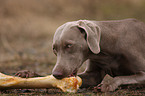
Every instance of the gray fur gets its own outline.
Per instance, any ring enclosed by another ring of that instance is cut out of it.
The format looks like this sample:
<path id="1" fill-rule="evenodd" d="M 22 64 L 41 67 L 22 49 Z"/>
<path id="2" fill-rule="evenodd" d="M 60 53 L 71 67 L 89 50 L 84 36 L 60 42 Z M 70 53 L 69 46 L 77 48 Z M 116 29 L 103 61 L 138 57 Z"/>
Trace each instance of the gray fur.
<path id="1" fill-rule="evenodd" d="M 107 21 L 98 21 L 82 20 L 70 22 L 66 23 L 58 28 L 54 36 L 53 43 L 54 51 L 57 56 L 57 61 L 52 73 L 56 78 L 60 79 L 68 76 L 72 73 L 77 72 L 77 71 L 83 63 L 87 60 L 87 67 L 85 71 L 81 74 L 78 75 L 83 79 L 83 83 L 82 87 L 95 86 L 102 82 L 103 78 L 107 74 L 115 78 L 106 84 L 105 82 L 101 87 L 102 92 L 110 91 L 114 91 L 119 85 L 125 84 L 144 83 L 145 81 L 145 24 L 135 19 L 123 19 L 125 20 Z M 80 28 L 84 30 L 84 34 L 83 32 L 81 32 Z"/>

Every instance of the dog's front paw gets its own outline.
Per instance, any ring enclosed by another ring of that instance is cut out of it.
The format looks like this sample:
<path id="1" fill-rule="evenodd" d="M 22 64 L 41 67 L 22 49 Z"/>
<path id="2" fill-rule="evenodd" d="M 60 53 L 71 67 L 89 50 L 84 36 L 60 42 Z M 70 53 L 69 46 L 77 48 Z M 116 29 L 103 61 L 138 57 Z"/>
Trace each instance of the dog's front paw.
<path id="1" fill-rule="evenodd" d="M 40 75 L 35 72 L 32 72 L 27 70 L 23 70 L 18 72 L 14 75 L 16 76 L 24 78 L 30 78 L 35 77 L 39 77 Z"/>
<path id="2" fill-rule="evenodd" d="M 118 86 L 119 85 L 111 84 L 103 84 L 101 87 L 101 92 L 104 92 L 115 91 L 115 90 Z"/>
<path id="3" fill-rule="evenodd" d="M 113 78 L 113 80 L 109 80 L 104 82 L 103 83 L 101 87 L 101 91 L 104 92 L 115 91 L 118 87 L 120 84 L 121 86 L 121 82 L 120 78 L 116 77 L 117 78 Z"/>

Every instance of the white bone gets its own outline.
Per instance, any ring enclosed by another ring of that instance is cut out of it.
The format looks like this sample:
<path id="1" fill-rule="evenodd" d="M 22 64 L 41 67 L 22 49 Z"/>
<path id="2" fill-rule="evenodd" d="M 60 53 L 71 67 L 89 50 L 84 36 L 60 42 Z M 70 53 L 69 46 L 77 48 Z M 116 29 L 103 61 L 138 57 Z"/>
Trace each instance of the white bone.
<path id="1" fill-rule="evenodd" d="M 28 89 L 26 88 L 31 89 L 46 88 L 59 88 L 64 92 L 77 92 L 77 91 L 81 85 L 82 84 L 82 80 L 81 78 L 77 76 L 78 77 L 72 77 L 66 78 L 59 80 L 54 77 L 52 76 L 54 75 L 49 75 L 45 77 L 28 78 L 23 78 L 11 76 L 0 73 L 0 89 Z"/>

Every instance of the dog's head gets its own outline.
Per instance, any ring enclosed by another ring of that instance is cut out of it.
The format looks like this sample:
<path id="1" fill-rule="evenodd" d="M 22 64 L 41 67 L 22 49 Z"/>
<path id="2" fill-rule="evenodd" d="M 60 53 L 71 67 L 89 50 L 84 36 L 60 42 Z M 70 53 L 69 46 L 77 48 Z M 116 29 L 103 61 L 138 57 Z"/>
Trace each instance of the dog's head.
<path id="1" fill-rule="evenodd" d="M 99 41 L 100 43 L 100 37 L 101 33 L 99 28 L 94 22 L 86 20 L 78 20 L 80 21 L 75 21 L 66 23 L 61 26 L 56 30 L 53 40 L 53 50 L 57 57 L 57 61 L 52 73 L 56 78 L 61 79 L 68 76 L 76 75 L 78 70 L 83 63 L 85 61 L 88 59 L 88 55 L 89 51 L 92 51 L 92 53 L 97 54 L 100 52 Z"/>

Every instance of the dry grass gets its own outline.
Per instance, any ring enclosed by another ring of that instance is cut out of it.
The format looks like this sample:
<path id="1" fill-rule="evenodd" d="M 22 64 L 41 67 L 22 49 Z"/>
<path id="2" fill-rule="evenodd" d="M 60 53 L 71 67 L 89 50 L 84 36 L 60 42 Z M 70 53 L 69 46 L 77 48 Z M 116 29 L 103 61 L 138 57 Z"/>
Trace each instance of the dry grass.
<path id="1" fill-rule="evenodd" d="M 52 48 L 51 47 L 53 35 L 57 27 L 66 22 L 69 21 L 81 19 L 105 20 L 116 19 L 132 18 L 136 18 L 145 22 L 145 1 L 143 0 L 100 0 L 102 1 L 96 0 L 58 0 L 57 1 L 51 0 L 0 0 L 0 72 L 8 74 L 13 74 L 20 70 L 28 70 L 35 71 L 43 75 L 50 74 L 56 60 L 56 58 L 52 52 Z M 55 95 L 68 95 L 67 93 L 51 92 L 53 91 L 47 92 L 43 92 L 47 90 L 38 90 L 40 91 L 32 90 L 29 92 L 24 93 L 20 91 L 13 90 L 11 91 L 6 91 L 2 92 L 5 96 L 8 92 L 8 95 L 16 95 L 17 93 L 26 95 L 30 94 L 31 95 L 50 95 L 48 94 Z M 125 95 L 132 94 L 142 94 L 137 90 L 133 91 L 122 89 L 115 92 L 109 94 L 113 95 L 116 94 L 121 94 Z M 73 94 L 68 94 L 71 95 L 84 95 L 95 96 L 96 94 L 100 95 L 104 95 L 109 93 L 94 93 L 91 91 L 83 91 L 83 93 Z M 81 71 L 84 70 L 84 65 L 81 69 Z M 142 92 L 144 94 L 144 88 Z"/>

